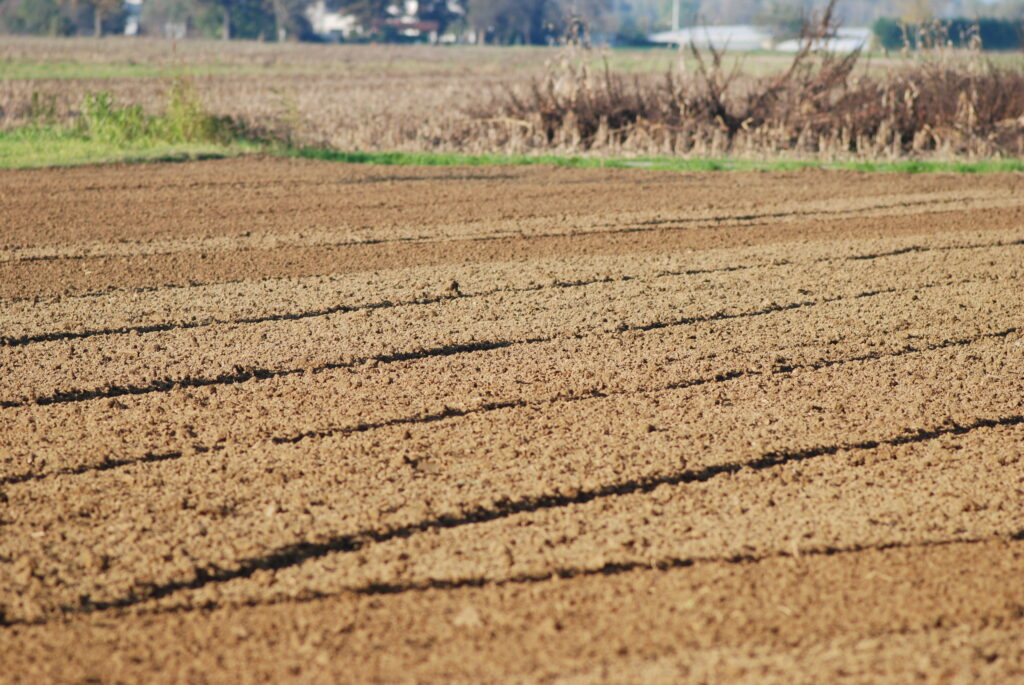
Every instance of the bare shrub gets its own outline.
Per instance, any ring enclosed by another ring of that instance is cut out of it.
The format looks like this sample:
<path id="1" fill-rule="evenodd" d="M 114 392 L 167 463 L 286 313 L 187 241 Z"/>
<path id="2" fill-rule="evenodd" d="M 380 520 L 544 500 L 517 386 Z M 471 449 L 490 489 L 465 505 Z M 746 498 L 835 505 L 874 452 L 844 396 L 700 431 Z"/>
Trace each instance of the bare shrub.
<path id="1" fill-rule="evenodd" d="M 597 74 L 588 69 L 575 48 L 553 63 L 543 78 L 534 80 L 528 88 L 513 88 L 491 105 L 500 114 L 492 122 L 518 125 L 529 138 L 549 147 L 575 146 L 583 151 L 608 147 L 680 154 L 710 150 L 728 154 L 809 153 L 821 155 L 890 156 L 935 152 L 957 155 L 1019 155 L 1024 153 L 1024 72 L 994 65 L 976 56 L 968 60 L 946 58 L 940 45 L 924 59 L 881 76 L 856 73 L 860 51 L 840 55 L 820 48 L 837 30 L 833 2 L 804 26 L 801 47 L 785 70 L 774 76 L 757 78 L 745 74 L 739 61 L 726 68 L 724 48 L 701 50 L 691 44 L 687 52 L 696 66 L 690 74 L 683 67 L 669 70 L 662 79 L 622 76 L 606 68 Z"/>

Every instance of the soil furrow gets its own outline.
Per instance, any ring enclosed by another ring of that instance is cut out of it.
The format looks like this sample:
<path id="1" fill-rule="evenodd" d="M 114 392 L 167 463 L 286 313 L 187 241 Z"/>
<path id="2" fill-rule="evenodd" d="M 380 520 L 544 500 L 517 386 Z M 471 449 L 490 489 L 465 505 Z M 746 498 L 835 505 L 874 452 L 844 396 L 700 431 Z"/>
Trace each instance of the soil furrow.
<path id="1" fill-rule="evenodd" d="M 572 568 L 583 558 L 592 569 L 611 562 L 653 566 L 663 559 L 754 557 L 789 554 L 797 557 L 822 550 L 919 542 L 925 540 L 1019 535 L 1024 519 L 1019 513 L 1018 498 L 997 483 L 1019 483 L 1024 477 L 1024 423 L 976 430 L 931 440 L 882 445 L 872 449 L 843 452 L 767 469 L 748 469 L 699 482 L 682 483 L 580 504 L 519 514 L 470 527 L 457 527 L 388 541 L 351 555 L 332 555 L 272 574 L 276 590 L 265 587 L 265 577 L 178 598 L 193 605 L 222 599 L 234 603 L 257 597 L 286 596 L 294 592 L 326 594 L 379 585 L 412 587 L 476 577 L 493 579 L 543 575 L 553 568 Z M 939 463 L 936 454 L 948 455 Z M 920 523 L 908 524 L 915 515 Z"/>
<path id="2" fill-rule="evenodd" d="M 157 454 L 148 453 L 139 457 L 129 458 L 109 458 L 97 464 L 85 464 L 71 468 L 65 468 L 44 473 L 28 472 L 11 475 L 0 478 L 0 485 L 13 485 L 55 476 L 81 475 L 92 472 L 105 471 L 122 467 L 178 459 L 185 455 L 179 450 Z"/>
<path id="3" fill-rule="evenodd" d="M 955 538 L 917 541 L 904 543 L 892 542 L 873 545 L 856 545 L 848 547 L 803 548 L 794 553 L 784 551 L 768 555 L 736 554 L 724 557 L 666 557 L 642 561 L 609 562 L 596 567 L 560 567 L 544 572 L 503 577 L 469 577 L 454 579 L 436 579 L 402 584 L 392 583 L 375 583 L 349 589 L 352 593 L 364 595 L 387 595 L 434 590 L 450 591 L 459 589 L 547 582 L 556 579 L 566 580 L 591 576 L 611 576 L 644 571 L 652 572 L 686 568 L 702 564 L 758 564 L 773 559 L 783 558 L 846 555 L 895 549 L 906 549 L 962 545 L 969 546 L 1003 540 L 1019 541 L 1024 539 L 1024 529 L 1007 534 L 981 538 Z M 313 593 L 309 598 L 322 599 L 331 595 L 324 593 Z M 193 606 L 185 605 L 178 610 L 195 610 Z M 66 608 L 66 613 L 73 612 L 73 608 Z M 213 605 L 202 608 L 218 608 Z"/>
<path id="4" fill-rule="evenodd" d="M 444 420 L 512 408 L 517 408 L 554 406 L 563 403 L 642 393 L 649 394 L 702 386 L 746 377 L 790 373 L 797 370 L 817 370 L 845 364 L 888 358 L 965 346 L 987 339 L 1002 338 L 1018 332 L 1019 328 L 1010 328 L 972 337 L 945 341 L 941 343 L 916 347 L 909 345 L 898 351 L 882 353 L 870 353 L 842 359 L 824 359 L 807 363 L 778 365 L 767 371 L 756 369 L 739 369 L 722 372 L 712 377 L 691 379 L 639 389 L 603 389 L 570 396 L 562 395 L 534 400 L 512 400 L 486 403 L 473 409 L 456 409 L 448 407 L 437 413 L 400 418 L 374 423 L 364 423 L 334 428 L 328 428 L 285 436 L 271 436 L 270 441 L 277 444 L 296 443 L 309 438 L 323 438 L 403 425 L 426 424 Z M 655 326 L 648 330 L 654 330 L 665 326 Z"/>
<path id="5" fill-rule="evenodd" d="M 624 283 L 641 280 L 733 272 L 757 268 L 761 265 L 739 265 L 710 269 L 693 269 L 681 271 L 666 271 L 650 276 L 623 275 L 615 277 L 608 276 L 581 280 L 561 280 L 549 285 L 541 285 L 522 287 L 505 287 L 396 302 L 386 301 L 357 305 L 338 305 L 321 309 L 233 319 L 195 322 L 180 322 L 80 331 L 59 331 L 14 337 L 0 337 L 0 347 L 18 347 L 35 343 L 84 339 L 99 336 L 113 335 L 140 334 L 207 327 L 215 325 L 243 325 L 326 317 L 334 314 L 401 307 L 436 304 L 456 299 L 487 297 L 501 293 L 521 294 L 559 288 L 576 288 L 599 284 Z M 1014 243 L 1024 245 L 1024 240 Z"/>
<path id="6" fill-rule="evenodd" d="M 240 253 L 211 252 L 90 258 L 70 262 L 0 263 L 0 298 L 71 296 L 102 291 L 111 286 L 124 290 L 202 283 L 227 283 L 241 280 L 353 273 L 420 266 L 449 266 L 553 258 L 575 255 L 651 254 L 811 241 L 819 242 L 865 238 L 921 236 L 971 230 L 993 233 L 1021 228 L 1021 209 L 993 209 L 982 212 L 948 212 L 931 215 L 925 225 L 915 216 L 861 218 L 825 223 L 782 223 L 734 227 L 720 227 L 712 231 L 663 230 L 605 235 L 539 236 L 508 237 L 489 241 L 455 240 L 444 243 L 420 242 L 375 246 L 266 248 Z"/>
<path id="7" fill-rule="evenodd" d="M 925 442 L 949 435 L 959 436 L 984 428 L 1024 425 L 1024 415 L 980 419 L 967 425 L 941 426 L 926 430 L 902 430 L 891 436 L 851 443 L 822 445 L 797 451 L 769 453 L 750 461 L 719 464 L 696 470 L 684 470 L 649 478 L 631 479 L 570 495 L 552 494 L 498 502 L 492 507 L 478 507 L 458 516 L 445 515 L 393 529 L 363 531 L 334 537 L 324 542 L 299 541 L 279 548 L 264 556 L 239 560 L 234 568 L 201 568 L 193 578 L 149 587 L 141 587 L 126 596 L 109 601 L 87 602 L 84 606 L 61 608 L 63 614 L 121 609 L 166 597 L 183 590 L 194 590 L 249 577 L 258 571 L 275 571 L 290 568 L 330 554 L 356 552 L 371 544 L 378 544 L 435 530 L 449 529 L 490 522 L 521 514 L 588 503 L 595 500 L 653 491 L 660 486 L 702 482 L 747 468 L 761 470 L 838 453 Z M 371 587 L 364 592 L 389 594 L 387 587 L 377 592 Z M 1023 530 L 1010 533 L 1018 538 L 1024 537 Z"/>
<path id="8" fill-rule="evenodd" d="M 957 233 L 940 234 L 943 239 L 952 239 L 952 244 L 942 244 L 934 240 L 922 244 L 911 237 L 909 246 L 863 254 L 817 257 L 813 261 L 824 261 L 848 259 L 854 260 L 859 259 L 869 260 L 913 253 L 940 252 L 1018 246 L 1024 243 L 1024 239 L 1013 239 L 977 242 L 977 233 L 964 234 L 964 239 L 957 239 Z M 133 288 L 124 288 L 112 285 L 101 291 L 81 293 L 62 297 L 59 301 L 69 301 L 117 296 L 146 294 L 160 291 L 200 289 L 218 285 L 230 285 L 251 282 L 246 279 L 213 283 L 168 284 Z M 749 264 L 717 266 L 704 269 L 681 270 L 681 274 L 689 272 L 699 273 L 742 268 L 751 268 L 790 263 L 788 259 L 780 257 L 772 260 L 771 255 L 776 251 L 767 246 L 755 251 L 746 250 L 753 261 Z M 29 301 L 38 305 L 39 295 L 20 298 L 7 298 L 8 305 Z M 262 281 L 289 281 L 295 278 L 287 277 L 266 278 Z M 843 251 L 839 244 L 829 246 L 835 252 Z M 858 240 L 855 245 L 878 241 Z M 889 239 L 886 243 L 907 242 Z M 714 251 L 704 251 L 702 255 L 712 254 Z M 740 248 L 726 248 L 737 252 Z M 957 240 L 976 241 L 963 243 Z"/>
<path id="9" fill-rule="evenodd" d="M 48 192 L 30 182 L 9 197 L 11 213 L 10 240 L 36 245 L 45 240 L 61 242 L 122 234 L 126 237 L 178 235 L 193 239 L 209 235 L 239 235 L 238 226 L 249 226 L 251 234 L 281 227 L 283 217 L 294 217 L 301 230 L 365 230 L 366 226 L 407 225 L 410 207 L 421 216 L 418 226 L 430 226 L 433 235 L 449 224 L 463 231 L 474 224 L 520 226 L 536 217 L 552 216 L 552 201 L 557 199 L 561 214 L 576 214 L 581 228 L 603 223 L 610 217 L 637 214 L 636 220 L 659 221 L 668 213 L 704 218 L 725 214 L 752 215 L 814 209 L 835 212 L 864 211 L 865 206 L 938 201 L 968 207 L 971 200 L 1011 200 L 1019 196 L 1012 174 L 966 184 L 945 179 L 909 179 L 899 187 L 838 172 L 829 186 L 835 190 L 832 200 L 803 188 L 799 173 L 775 178 L 742 173 L 724 184 L 708 183 L 701 178 L 619 170 L 579 170 L 550 175 L 555 183 L 539 181 L 524 174 L 514 179 L 500 178 L 474 183 L 453 173 L 432 186 L 406 189 L 401 202 L 392 201 L 379 187 L 347 188 L 344 197 L 332 186 L 340 176 L 375 176 L 375 171 L 335 170 L 335 179 L 324 179 L 330 172 L 268 161 L 268 167 L 280 171 L 280 179 L 257 186 L 234 186 L 231 196 L 192 183 L 185 191 L 196 199 L 187 206 L 159 201 L 176 188 L 134 189 L 115 186 L 91 197 L 69 189 Z M 700 194 L 700 202 L 681 202 L 665 189 L 671 187 Z M 307 187 L 300 196 L 289 190 L 292 180 L 307 185 L 312 176 L 322 187 Z M 725 190 L 732 182 L 743 183 L 743 193 Z M 481 192 L 491 196 L 490 203 L 480 203 Z"/>
<path id="10" fill-rule="evenodd" d="M 309 592 L 295 598 L 275 598 L 264 602 L 249 600 L 237 606 L 251 607 L 320 601 L 342 594 L 367 596 L 394 595 L 431 591 L 451 591 L 464 589 L 536 584 L 557 580 L 568 580 L 599 576 L 607 577 L 642 572 L 661 572 L 688 568 L 700 565 L 757 565 L 771 560 L 824 556 L 842 556 L 896 550 L 908 550 L 937 547 L 982 545 L 1000 541 L 1024 541 L 1024 529 L 1004 535 L 996 535 L 980 538 L 954 538 L 840 547 L 806 548 L 793 553 L 783 551 L 774 554 L 758 555 L 737 554 L 721 557 L 667 557 L 641 562 L 630 561 L 606 563 L 596 567 L 561 567 L 542 572 L 495 578 L 487 577 L 471 577 L 455 579 L 436 579 L 404 584 L 374 583 L 334 593 Z M 27 621 L 15 619 L 7 622 L 0 614 L 0 627 L 36 626 L 66 620 L 73 616 L 122 610 L 165 597 L 179 590 L 198 589 L 210 583 L 223 582 L 249 576 L 257 569 L 270 570 L 290 567 L 289 562 L 281 565 L 266 561 L 245 573 L 237 575 L 213 571 L 201 575 L 191 582 L 175 587 L 166 586 L 153 589 L 153 594 L 145 597 L 131 596 L 114 601 L 62 607 L 58 618 Z M 223 610 L 226 606 L 209 601 L 198 606 L 189 604 L 163 606 L 153 609 L 139 611 L 135 616 L 148 616 L 186 612 Z M 338 546 L 324 552 L 353 552 L 364 546 L 354 538 L 350 545 Z M 410 532 L 396 537 L 409 537 Z"/>
<path id="11" fill-rule="evenodd" d="M 220 443 L 247 445 L 274 438 L 324 434 L 345 427 L 373 424 L 387 425 L 396 419 L 478 412 L 482 405 L 502 403 L 542 404 L 552 399 L 612 392 L 639 392 L 740 371 L 774 373 L 787 365 L 800 367 L 871 355 L 876 358 L 1008 330 L 1017 318 L 1011 309 L 994 318 L 981 295 L 969 291 L 952 298 L 941 292 L 931 299 L 911 295 L 884 302 L 877 298 L 827 305 L 809 310 L 788 310 L 767 316 L 696 325 L 681 339 L 672 328 L 642 333 L 617 333 L 591 340 L 561 341 L 381 366 L 376 369 L 362 367 L 270 379 L 253 387 L 242 384 L 192 392 L 181 390 L 93 403 L 35 406 L 6 415 L 0 450 L 9 453 L 0 477 L 25 478 L 113 463 L 127 463 L 169 450 L 192 453 Z M 925 317 L 947 319 L 951 310 L 959 311 L 963 324 L 907 329 L 902 313 L 911 309 Z M 232 417 L 226 424 L 208 421 L 211 415 Z M 36 436 L 29 442 L 12 439 L 21 433 Z M 150 429 L 140 434 L 136 426 L 148 423 Z M 767 349 L 760 340 L 772 340 Z"/>
<path id="12" fill-rule="evenodd" d="M 246 158 L 198 163 L 0 173 L 0 478 L 0 649 L 8 675 L 26 682 L 283 681 L 548 682 L 930 680 L 1013 682 L 1023 677 L 1024 471 L 1024 177 L 826 172 L 689 174 L 543 168 L 411 170 Z M 356 60 L 363 89 L 380 82 Z"/>
<path id="13" fill-rule="evenodd" d="M 424 298 L 405 292 L 396 292 L 394 298 L 366 301 L 353 292 L 348 301 L 325 307 L 312 306 L 302 311 L 288 310 L 286 302 L 276 308 L 272 302 L 265 305 L 267 313 L 257 316 L 236 315 L 219 318 L 199 309 L 193 320 L 183 320 L 207 297 L 214 297 L 209 285 L 184 286 L 191 289 L 190 297 L 165 301 L 139 301 L 139 292 L 110 291 L 99 295 L 107 299 L 102 310 L 92 307 L 70 308 L 64 316 L 50 316 L 36 324 L 31 323 L 39 303 L 33 302 L 32 308 L 15 308 L 12 303 L 6 317 L 12 330 L 17 326 L 25 330 L 25 334 L 0 336 L 0 346 L 18 346 L 48 341 L 83 339 L 101 335 L 140 334 L 178 329 L 199 328 L 219 324 L 236 325 L 327 316 L 337 313 L 382 307 L 436 303 L 455 296 L 450 292 Z M 523 272 L 522 277 L 511 271 L 504 279 L 506 268 L 490 276 L 491 283 L 505 281 L 501 287 L 487 287 L 487 283 L 479 283 L 481 277 L 465 269 L 457 269 L 437 275 L 409 274 L 410 278 L 460 283 L 459 297 L 484 297 L 502 292 L 528 292 L 557 287 L 570 288 L 610 282 L 723 273 L 760 268 L 781 269 L 796 263 L 781 254 L 773 257 L 772 251 L 761 250 L 745 263 L 723 264 L 705 261 L 706 266 L 674 269 L 637 269 L 636 265 L 625 264 L 617 268 L 628 270 L 625 274 L 596 273 L 582 278 L 575 275 L 556 277 L 550 285 L 522 283 L 537 266 L 518 265 L 517 272 Z M 987 242 L 962 242 L 951 244 L 928 244 L 914 243 L 892 250 L 835 256 L 835 247 L 828 255 L 805 257 L 801 262 L 831 262 L 871 260 L 920 254 L 1013 248 L 1024 245 L 1024 239 Z M 334 291 L 343 286 L 340 282 L 322 280 L 289 282 L 290 279 L 275 279 L 283 282 L 271 286 L 297 301 L 310 301 L 309 290 L 322 291 L 319 299 L 337 299 Z M 121 307 L 134 319 L 147 309 L 162 313 L 162 318 L 142 324 L 90 329 L 89 320 L 111 319 Z M 205 306 L 223 308 L 226 302 L 244 297 L 241 292 L 224 292 L 216 302 Z M 65 315 L 68 321 L 77 320 L 80 330 L 52 330 L 54 324 L 62 325 Z M 580 264 L 567 265 L 554 262 L 544 268 L 566 272 L 574 268 L 579 272 Z M 166 320 L 168 310 L 173 310 L 181 319 L 173 321 Z M 55 314 L 54 302 L 48 310 Z M 606 268 L 611 270 L 617 267 L 609 263 Z M 596 270 L 601 262 L 594 260 Z M 727 251 L 721 259 L 729 259 Z"/>
<path id="14" fill-rule="evenodd" d="M 341 240 L 333 239 L 330 234 L 308 238 L 303 234 L 297 238 L 287 235 L 266 235 L 254 240 L 247 237 L 233 240 L 188 241 L 166 244 L 133 243 L 126 245 L 120 243 L 83 246 L 86 252 L 76 253 L 74 247 L 22 247 L 0 252 L 0 264 L 6 263 L 93 259 L 128 255 L 146 255 L 157 256 L 188 252 L 218 251 L 240 253 L 267 248 L 259 244 L 269 242 L 275 247 L 304 247 L 337 248 L 368 246 L 385 246 L 390 244 L 457 241 L 480 242 L 530 237 L 563 238 L 642 233 L 646 232 L 715 229 L 756 225 L 767 220 L 835 218 L 859 218 L 883 215 L 886 210 L 926 207 L 929 212 L 948 211 L 952 206 L 963 212 L 964 199 L 945 200 L 932 199 L 868 205 L 852 210 L 797 210 L 748 214 L 678 218 L 643 221 L 633 225 L 606 224 L 601 227 L 554 230 L 525 231 L 520 227 L 510 230 L 493 230 L 483 234 L 457 232 L 446 235 L 412 235 Z M 1011 199 L 995 200 L 988 198 L 983 200 L 986 210 L 1022 207 L 1021 201 Z"/>
<path id="15" fill-rule="evenodd" d="M 0 407 L 7 408 L 23 407 L 32 404 L 41 405 L 62 404 L 170 391 L 175 389 L 196 388 L 244 383 L 253 380 L 264 380 L 304 373 L 308 370 L 313 372 L 349 368 L 373 361 L 380 363 L 390 363 L 451 356 L 470 352 L 500 349 L 519 344 L 527 345 L 548 341 L 544 339 L 528 339 L 524 340 L 508 340 L 484 341 L 468 344 L 449 345 L 409 352 L 400 352 L 352 361 L 325 364 L 312 368 L 275 369 L 257 368 L 246 369 L 240 368 L 235 373 L 226 373 L 211 377 L 189 377 L 151 382 L 147 385 L 131 386 L 114 386 L 103 388 L 73 390 L 36 398 L 31 401 L 0 401 Z"/>
<path id="16" fill-rule="evenodd" d="M 1019 266 L 1018 248 L 989 248 L 987 263 L 979 264 L 957 258 L 934 263 L 927 257 L 901 258 L 891 271 L 878 269 L 874 262 L 846 262 L 847 268 L 837 270 L 831 263 L 814 263 L 792 268 L 784 279 L 753 280 L 749 271 L 683 276 L 650 281 L 613 279 L 575 288 L 542 289 L 526 293 L 504 293 L 478 298 L 446 297 L 435 303 L 409 308 L 390 308 L 343 313 L 312 319 L 274 321 L 250 326 L 175 330 L 119 339 L 114 345 L 98 340 L 43 342 L 30 347 L 0 348 L 0 365 L 18 369 L 22 388 L 15 385 L 0 394 L 0 401 L 31 401 L 31 397 L 82 391 L 82 379 L 91 377 L 94 385 L 121 388 L 165 385 L 169 379 L 237 375 L 238 368 L 271 371 L 294 369 L 299 358 L 304 369 L 389 355 L 419 347 L 432 338 L 438 347 L 494 340 L 546 339 L 593 330 L 629 330 L 657 321 L 696 320 L 722 312 L 731 313 L 815 295 L 805 301 L 818 301 L 875 290 L 899 290 L 935 282 L 933 271 L 954 282 L 957 276 L 974 275 L 982 279 L 1016 279 Z M 630 307 L 627 301 L 642 297 L 649 303 L 645 308 Z M 434 321 L 439 315 L 447 319 L 439 328 Z M 695 316 L 678 317 L 680 310 Z M 993 293 L 1005 289 L 993 284 Z M 459 290 L 450 286 L 448 296 Z"/>
<path id="17" fill-rule="evenodd" d="M 710 377 L 687 379 L 666 384 L 648 386 L 636 389 L 593 388 L 571 395 L 562 394 L 536 399 L 515 399 L 489 402 L 470 408 L 446 407 L 438 412 L 396 417 L 376 422 L 364 422 L 342 426 L 321 428 L 288 435 L 271 435 L 268 440 L 275 444 L 293 444 L 309 439 L 322 439 L 338 435 L 342 436 L 393 427 L 423 425 L 451 419 L 515 408 L 556 406 L 563 403 L 637 394 L 653 394 L 725 382 L 745 377 L 791 373 L 798 370 L 817 370 L 841 365 L 967 346 L 985 340 L 1003 338 L 1018 332 L 1019 328 L 1007 328 L 970 337 L 944 341 L 924 346 L 905 345 L 902 349 L 886 352 L 875 352 L 838 359 L 821 359 L 804 363 L 778 364 L 765 371 L 760 369 L 743 369 L 727 370 Z M 147 453 L 135 458 L 107 458 L 97 464 L 88 464 L 45 472 L 26 472 L 0 477 L 0 485 L 10 485 L 57 476 L 78 475 L 147 463 L 178 459 L 187 456 L 182 450 L 156 454 Z M 190 454 L 203 454 L 214 448 L 194 442 L 190 447 Z"/>
<path id="18" fill-rule="evenodd" d="M 72 616 L 65 622 L 9 628 L 0 633 L 0 646 L 25 662 L 25 680 L 144 680 L 155 671 L 170 677 L 184 676 L 198 666 L 189 646 L 203 644 L 203 677 L 228 683 L 243 669 L 256 670 L 268 680 L 343 680 L 358 672 L 365 680 L 488 681 L 496 662 L 510 678 L 546 681 L 576 675 L 581 682 L 661 682 L 687 679 L 791 682 L 795 673 L 811 682 L 828 673 L 830 680 L 861 678 L 867 681 L 905 682 L 938 672 L 966 680 L 1011 681 L 1020 675 L 1020 609 L 1024 604 L 1016 578 L 1020 571 L 1018 544 L 1000 542 L 870 550 L 860 554 L 770 558 L 759 564 L 705 564 L 649 573 L 585 576 L 566 581 L 373 596 L 349 594 L 315 600 L 192 612 L 112 613 L 107 621 L 88 615 Z M 301 641 L 281 639 L 292 631 L 301 631 Z M 380 659 L 379 645 L 389 645 L 389 659 Z"/>
<path id="19" fill-rule="evenodd" d="M 236 559 L 260 558 L 299 539 L 319 544 L 334 539 L 338 530 L 385 530 L 500 506 L 505 497 L 573 496 L 616 482 L 642 480 L 763 457 L 767 453 L 797 453 L 815 446 L 874 440 L 893 424 L 930 430 L 936 425 L 967 426 L 987 416 L 1006 416 L 1008 407 L 1020 412 L 1019 354 L 1013 340 L 990 340 L 967 352 L 941 351 L 820 370 L 736 380 L 711 393 L 698 387 L 650 396 L 596 398 L 591 402 L 563 405 L 559 413 L 514 408 L 417 427 L 385 429 L 301 445 L 231 446 L 193 459 L 168 461 L 86 475 L 74 480 L 25 484 L 7 489 L 10 538 L 0 553 L 31 562 L 30 594 L 41 609 L 59 597 L 65 605 L 87 595 L 91 604 L 191 578 L 212 568 L 233 568 Z M 79 564 L 98 565 L 93 559 L 112 559 L 110 571 L 74 582 Z M 37 616 L 39 609 L 12 597 L 8 616 Z M 146 536 L 125 539 L 120 529 L 145 526 Z M 604 433 L 578 434 L 580 427 L 605 425 Z M 881 387 L 890 389 L 879 397 L 867 391 Z M 993 384 L 987 374 L 997 374 L 1003 381 Z M 44 531 L 42 538 L 29 537 L 30 531 Z M 209 593 L 211 586 L 188 592 Z M 747 423 L 753 411 L 758 424 Z"/>
<path id="20" fill-rule="evenodd" d="M 103 387 L 62 391 L 28 400 L 0 400 L 1 408 L 18 408 L 32 404 L 41 405 L 62 404 L 170 391 L 176 389 L 238 384 L 254 380 L 264 380 L 303 373 L 356 367 L 372 362 L 384 364 L 457 355 L 472 352 L 502 349 L 519 345 L 533 345 L 560 339 L 579 339 L 603 334 L 597 331 L 582 333 L 561 333 L 532 337 L 489 340 L 450 344 L 416 350 L 400 351 L 342 361 L 330 362 L 312 367 L 287 368 L 243 367 L 236 365 L 234 371 L 211 376 L 168 378 L 137 385 L 111 385 Z M 855 300 L 904 292 L 922 291 L 926 289 L 978 283 L 979 279 L 966 279 L 958 282 L 945 282 L 925 285 L 915 288 L 889 288 L 860 292 L 850 296 L 840 296 L 778 304 L 751 311 L 735 313 L 718 313 L 707 316 L 683 317 L 667 321 L 656 321 L 637 325 L 621 324 L 615 331 L 619 333 L 630 331 L 645 332 L 703 323 L 756 317 L 781 312 L 808 308 L 846 300 Z"/>

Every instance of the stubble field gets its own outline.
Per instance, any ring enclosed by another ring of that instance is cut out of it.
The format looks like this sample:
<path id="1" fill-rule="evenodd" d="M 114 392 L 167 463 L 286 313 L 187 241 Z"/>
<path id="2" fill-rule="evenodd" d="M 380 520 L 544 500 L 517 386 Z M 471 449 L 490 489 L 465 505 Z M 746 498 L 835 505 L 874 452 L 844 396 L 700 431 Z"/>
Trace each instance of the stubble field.
<path id="1" fill-rule="evenodd" d="M 673 682 L 681 678 L 764 682 L 1024 680 L 1024 673 L 1024 186 L 1021 175 L 862 175 L 849 172 L 678 174 L 628 169 L 352 167 L 281 159 L 237 159 L 172 165 L 5 172 L 0 178 L 0 646 L 3 681 L 219 681 L 247 680 Z"/>

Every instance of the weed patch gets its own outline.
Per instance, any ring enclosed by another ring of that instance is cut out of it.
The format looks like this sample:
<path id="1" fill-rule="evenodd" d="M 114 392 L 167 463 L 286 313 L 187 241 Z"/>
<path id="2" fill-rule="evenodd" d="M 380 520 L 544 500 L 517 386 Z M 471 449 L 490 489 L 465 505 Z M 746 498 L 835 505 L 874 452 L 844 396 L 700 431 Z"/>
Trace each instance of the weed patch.
<path id="1" fill-rule="evenodd" d="M 176 77 L 166 91 L 166 109 L 161 114 L 149 114 L 139 104 L 121 105 L 106 91 L 86 94 L 76 115 L 70 121 L 60 122 L 56 113 L 55 97 L 33 93 L 27 125 L 0 133 L 0 167 L 56 166 L 101 161 L 167 161 L 226 156 L 262 148 L 269 141 L 236 118 L 211 115 L 204 110 L 193 85 L 186 77 Z"/>

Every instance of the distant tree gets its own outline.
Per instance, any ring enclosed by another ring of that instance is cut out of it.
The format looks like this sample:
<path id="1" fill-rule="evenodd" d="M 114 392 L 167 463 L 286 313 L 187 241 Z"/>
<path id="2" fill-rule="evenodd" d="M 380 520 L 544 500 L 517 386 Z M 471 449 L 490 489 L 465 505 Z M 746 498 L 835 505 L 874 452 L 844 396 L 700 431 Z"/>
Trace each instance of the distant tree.
<path id="1" fill-rule="evenodd" d="M 20 34 L 58 36 L 71 34 L 74 29 L 74 25 L 68 15 L 66 8 L 57 0 L 17 0 L 19 1 L 5 3 L 3 9 L 3 19 L 5 28 L 11 33 Z"/>
<path id="2" fill-rule="evenodd" d="M 121 15 L 123 8 L 123 0 L 89 0 L 86 5 L 91 6 L 93 15 L 93 35 L 100 38 L 104 32 L 104 21 L 116 15 Z"/>
<path id="3" fill-rule="evenodd" d="M 766 29 L 775 41 L 781 41 L 799 37 L 802 31 L 806 15 L 803 5 L 792 2 L 773 2 L 763 5 L 753 19 L 754 24 Z"/>
<path id="4" fill-rule="evenodd" d="M 880 17 L 872 24 L 872 31 L 879 46 L 886 50 L 898 50 L 904 47 L 904 36 L 903 25 L 897 20 L 890 17 Z"/>
<path id="5" fill-rule="evenodd" d="M 469 19 L 477 31 L 486 35 L 491 42 L 503 43 L 548 44 L 563 38 L 570 26 L 578 22 L 590 25 L 601 19 L 610 8 L 610 2 L 605 0 L 468 0 Z"/>
<path id="6" fill-rule="evenodd" d="M 273 9 L 269 0 L 201 0 L 200 10 L 194 16 L 196 26 L 205 34 L 217 32 L 224 41 L 234 37 L 256 39 L 276 34 Z"/>
<path id="7" fill-rule="evenodd" d="M 615 43 L 619 45 L 644 46 L 648 44 L 648 35 L 651 31 L 649 26 L 645 27 L 641 25 L 633 16 L 627 15 L 618 22 L 615 32 Z"/>
<path id="8" fill-rule="evenodd" d="M 308 4 L 305 0 L 270 0 L 273 14 L 274 30 L 276 40 L 282 41 L 288 38 L 303 40 L 312 38 L 312 31 L 308 20 L 305 14 L 305 10 Z"/>
<path id="9" fill-rule="evenodd" d="M 195 26 L 197 17 L 202 10 L 195 0 L 144 0 L 140 20 L 144 31 L 158 35 L 164 33 L 170 26 L 177 25 L 188 26 L 190 22 Z"/>
<path id="10" fill-rule="evenodd" d="M 123 0 L 13 0 L 4 7 L 4 23 L 9 32 L 42 35 L 69 35 L 90 29 L 93 35 L 99 37 L 107 30 L 117 29 L 121 24 L 123 16 Z"/>
<path id="11" fill-rule="evenodd" d="M 233 32 L 233 19 L 237 19 L 237 15 L 246 0 L 210 0 L 210 5 L 219 8 L 222 13 L 221 30 L 221 36 L 223 40 L 230 40 Z"/>
<path id="12" fill-rule="evenodd" d="M 878 43 L 887 50 L 912 49 L 940 44 L 958 47 L 979 47 L 986 50 L 1017 50 L 1024 46 L 1024 21 L 1017 20 L 986 18 L 972 19 L 960 18 L 934 21 L 923 24 L 908 24 L 892 18 L 883 17 L 875 21 L 872 28 Z"/>
<path id="13" fill-rule="evenodd" d="M 331 5 L 340 11 L 355 16 L 364 27 L 371 27 L 375 20 L 382 20 L 389 16 L 388 8 L 393 4 L 392 0 L 337 0 Z"/>
<path id="14" fill-rule="evenodd" d="M 417 18 L 426 21 L 435 21 L 438 25 L 438 35 L 443 34 L 452 23 L 466 15 L 464 2 L 452 2 L 448 0 L 421 0 L 418 4 Z"/>
<path id="15" fill-rule="evenodd" d="M 208 37 L 281 40 L 290 37 L 303 40 L 311 35 L 308 21 L 303 14 L 306 4 L 305 0 L 144 0 L 141 23 L 150 32 L 161 33 L 167 25 L 186 25 L 191 30 Z"/>
<path id="16" fill-rule="evenodd" d="M 1024 17 L 1016 20 L 989 18 L 983 17 L 976 20 L 966 19 L 955 19 L 949 22 L 949 33 L 954 39 L 957 45 L 969 45 L 972 36 L 976 35 L 980 42 L 981 47 L 986 50 L 1017 50 L 1024 47 Z"/>
<path id="17" fill-rule="evenodd" d="M 514 0 L 469 0 L 468 10 L 470 21 L 485 42 L 494 42 L 507 44 L 515 42 L 523 42 L 523 29 L 527 21 L 527 10 L 518 2 Z"/>

